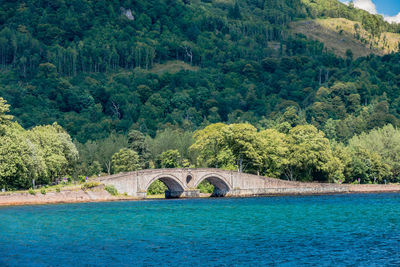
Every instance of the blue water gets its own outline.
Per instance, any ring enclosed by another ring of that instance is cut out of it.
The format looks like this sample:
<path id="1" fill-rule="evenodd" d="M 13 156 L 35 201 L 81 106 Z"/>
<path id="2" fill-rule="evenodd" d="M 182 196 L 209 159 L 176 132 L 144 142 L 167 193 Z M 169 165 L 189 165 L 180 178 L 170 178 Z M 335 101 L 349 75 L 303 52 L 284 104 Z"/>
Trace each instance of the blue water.
<path id="1" fill-rule="evenodd" d="M 164 265 L 175 266 L 263 266 L 267 265 L 356 266 L 400 266 L 400 194 L 369 194 L 365 195 L 346 195 L 231 199 L 227 198 L 209 199 L 142 201 L 7 207 L 0 208 L 0 266 L 85 266 L 97 265 L 112 266 L 160 266 Z"/>

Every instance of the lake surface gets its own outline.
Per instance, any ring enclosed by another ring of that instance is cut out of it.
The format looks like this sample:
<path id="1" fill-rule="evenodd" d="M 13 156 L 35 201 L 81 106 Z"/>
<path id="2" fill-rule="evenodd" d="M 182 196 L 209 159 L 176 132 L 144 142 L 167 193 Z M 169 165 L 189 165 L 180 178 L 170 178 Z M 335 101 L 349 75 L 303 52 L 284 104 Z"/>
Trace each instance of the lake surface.
<path id="1" fill-rule="evenodd" d="M 400 266 L 400 194 L 366 194 L 364 195 L 350 195 L 250 198 L 235 199 L 231 198 L 179 200 L 166 200 L 72 204 L 8 207 L 0 207 L 0 266 L 79 266 L 83 265 L 154 266 L 166 265 L 175 266 L 232 266 L 298 265 L 329 266 Z"/>

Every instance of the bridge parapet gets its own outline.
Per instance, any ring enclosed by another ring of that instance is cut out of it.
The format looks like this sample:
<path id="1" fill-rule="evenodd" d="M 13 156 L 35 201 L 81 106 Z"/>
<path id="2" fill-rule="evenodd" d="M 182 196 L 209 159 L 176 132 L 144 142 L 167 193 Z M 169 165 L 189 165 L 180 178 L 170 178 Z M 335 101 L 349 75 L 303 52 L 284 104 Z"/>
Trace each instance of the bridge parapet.
<path id="1" fill-rule="evenodd" d="M 149 187 L 155 180 L 161 180 L 169 188 L 165 195 L 168 197 L 199 197 L 199 191 L 197 187 L 203 180 L 207 180 L 215 186 L 215 195 L 230 195 L 232 196 L 269 194 L 273 192 L 295 192 L 296 190 L 300 192 L 313 192 L 317 193 L 328 192 L 340 192 L 348 190 L 346 187 L 329 184 L 301 183 L 243 173 L 211 168 L 198 168 L 194 169 L 184 168 L 178 169 L 150 169 L 124 173 L 98 178 L 99 181 L 107 185 L 114 185 L 119 192 L 140 198 L 144 198 Z"/>

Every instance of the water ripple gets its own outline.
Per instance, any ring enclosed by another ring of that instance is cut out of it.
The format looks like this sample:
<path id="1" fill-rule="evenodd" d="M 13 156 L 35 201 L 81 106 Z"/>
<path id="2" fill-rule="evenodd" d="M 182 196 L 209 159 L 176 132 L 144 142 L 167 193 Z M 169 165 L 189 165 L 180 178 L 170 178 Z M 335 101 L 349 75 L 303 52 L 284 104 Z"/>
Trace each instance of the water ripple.
<path id="1" fill-rule="evenodd" d="M 0 264 L 8 266 L 76 266 L 81 265 L 96 266 L 170 266 L 174 265 L 213 266 L 262 266 L 269 265 L 290 266 L 294 265 L 329 266 L 400 266 L 400 194 L 371 194 L 369 195 L 351 195 L 229 199 L 205 199 L 162 201 L 120 202 L 8 207 L 0 207 Z"/>

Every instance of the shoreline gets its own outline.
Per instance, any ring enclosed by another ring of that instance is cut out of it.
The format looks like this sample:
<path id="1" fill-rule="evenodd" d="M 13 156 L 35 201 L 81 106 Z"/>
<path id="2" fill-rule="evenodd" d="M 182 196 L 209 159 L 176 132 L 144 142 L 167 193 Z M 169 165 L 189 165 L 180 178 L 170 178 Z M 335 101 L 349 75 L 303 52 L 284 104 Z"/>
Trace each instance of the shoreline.
<path id="1" fill-rule="evenodd" d="M 99 187 L 84 191 L 80 189 L 64 190 L 60 192 L 49 192 L 45 194 L 40 194 L 32 195 L 27 192 L 8 192 L 5 194 L 0 194 L 0 207 L 32 205 L 59 204 L 88 203 L 103 202 L 126 201 L 141 201 L 166 199 L 158 197 L 152 198 L 151 197 L 143 198 L 139 198 L 123 195 L 113 196 L 103 189 L 105 188 L 99 185 Z M 340 192 L 336 191 L 315 192 L 309 191 L 310 192 L 300 191 L 296 193 L 292 192 L 283 192 L 285 191 L 263 194 L 252 194 L 236 196 L 234 195 L 224 197 L 226 198 L 237 198 L 260 197 L 294 196 L 332 195 L 344 194 L 366 194 L 389 193 L 400 193 L 400 184 L 380 185 L 373 184 L 357 185 L 349 184 L 351 185 L 342 185 L 346 190 Z M 202 196 L 194 199 L 200 199 L 209 198 L 210 196 L 206 194 Z M 311 187 L 303 187 L 307 189 Z"/>

